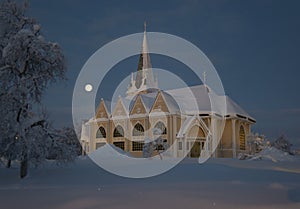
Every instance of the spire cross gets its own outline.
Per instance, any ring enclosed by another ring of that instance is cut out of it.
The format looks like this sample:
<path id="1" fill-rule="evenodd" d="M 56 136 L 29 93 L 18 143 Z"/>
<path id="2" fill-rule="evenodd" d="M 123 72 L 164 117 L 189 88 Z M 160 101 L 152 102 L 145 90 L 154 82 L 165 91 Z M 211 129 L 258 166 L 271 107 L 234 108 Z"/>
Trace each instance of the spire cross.
<path id="1" fill-rule="evenodd" d="M 147 24 L 145 20 L 144 23 L 144 31 L 146 31 Z"/>

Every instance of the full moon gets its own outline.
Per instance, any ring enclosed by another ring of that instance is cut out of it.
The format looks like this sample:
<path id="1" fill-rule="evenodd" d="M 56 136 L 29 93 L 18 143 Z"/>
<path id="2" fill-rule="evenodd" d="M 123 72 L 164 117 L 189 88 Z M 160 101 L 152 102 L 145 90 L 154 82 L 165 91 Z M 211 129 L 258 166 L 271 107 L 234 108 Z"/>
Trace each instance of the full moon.
<path id="1" fill-rule="evenodd" d="M 91 92 L 93 88 L 91 84 L 86 84 L 85 87 L 85 91 L 87 92 Z"/>

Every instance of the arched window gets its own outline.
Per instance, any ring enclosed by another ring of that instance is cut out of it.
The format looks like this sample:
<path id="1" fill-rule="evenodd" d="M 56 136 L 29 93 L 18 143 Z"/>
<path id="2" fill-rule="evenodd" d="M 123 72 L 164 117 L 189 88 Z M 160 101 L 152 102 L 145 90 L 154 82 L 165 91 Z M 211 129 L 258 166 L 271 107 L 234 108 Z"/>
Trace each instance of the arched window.
<path id="1" fill-rule="evenodd" d="M 245 150 L 246 148 L 246 142 L 245 135 L 245 131 L 243 126 L 240 126 L 239 136 L 240 142 L 240 150 Z"/>
<path id="2" fill-rule="evenodd" d="M 144 136 L 144 130 L 143 126 L 139 123 L 137 123 L 134 127 L 132 135 L 135 136 Z"/>
<path id="3" fill-rule="evenodd" d="M 123 128 L 119 125 L 114 129 L 113 137 L 124 137 L 124 132 Z"/>
<path id="4" fill-rule="evenodd" d="M 163 122 L 159 121 L 160 122 L 157 122 L 154 128 L 153 133 L 154 135 L 167 134 L 167 130 L 166 127 Z"/>
<path id="5" fill-rule="evenodd" d="M 96 138 L 106 138 L 106 133 L 105 129 L 101 126 L 101 128 L 100 126 L 96 133 Z"/>

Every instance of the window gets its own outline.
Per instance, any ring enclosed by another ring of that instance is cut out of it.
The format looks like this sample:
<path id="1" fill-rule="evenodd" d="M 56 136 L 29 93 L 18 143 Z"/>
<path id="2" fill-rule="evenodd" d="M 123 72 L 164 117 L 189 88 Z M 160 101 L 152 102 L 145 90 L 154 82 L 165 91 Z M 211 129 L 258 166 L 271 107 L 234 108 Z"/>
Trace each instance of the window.
<path id="1" fill-rule="evenodd" d="M 182 142 L 178 142 L 178 149 L 181 150 L 182 150 Z"/>
<path id="2" fill-rule="evenodd" d="M 123 150 L 125 149 L 125 143 L 123 142 L 113 142 L 114 145 L 119 148 Z"/>
<path id="3" fill-rule="evenodd" d="M 239 133 L 240 143 L 240 150 L 246 150 L 246 144 L 245 135 L 245 131 L 243 126 L 241 126 L 240 129 Z"/>
<path id="4" fill-rule="evenodd" d="M 97 131 L 96 134 L 96 138 L 106 138 L 106 133 L 105 129 L 101 126 Z"/>
<path id="5" fill-rule="evenodd" d="M 155 126 L 153 132 L 154 135 L 167 134 L 167 130 L 165 125 L 163 125 L 165 124 L 159 121 Z"/>
<path id="6" fill-rule="evenodd" d="M 132 135 L 135 136 L 144 136 L 144 130 L 143 126 L 139 123 L 137 123 L 134 127 Z"/>
<path id="7" fill-rule="evenodd" d="M 132 145 L 132 151 L 143 151 L 143 148 L 144 142 L 134 142 L 133 140 Z"/>
<path id="8" fill-rule="evenodd" d="M 96 143 L 96 149 L 97 149 L 105 145 L 107 143 L 103 142 L 99 142 L 101 143 Z"/>
<path id="9" fill-rule="evenodd" d="M 188 140 L 186 143 L 186 149 L 189 150 L 189 148 L 190 142 Z"/>
<path id="10" fill-rule="evenodd" d="M 113 137 L 124 137 L 124 132 L 123 128 L 119 125 L 114 129 Z"/>

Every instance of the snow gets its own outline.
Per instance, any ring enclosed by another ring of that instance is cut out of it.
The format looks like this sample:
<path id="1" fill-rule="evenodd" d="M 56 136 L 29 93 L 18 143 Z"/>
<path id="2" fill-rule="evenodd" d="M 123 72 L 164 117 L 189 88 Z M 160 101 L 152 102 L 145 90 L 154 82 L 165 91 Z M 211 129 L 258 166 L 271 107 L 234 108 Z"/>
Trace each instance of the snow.
<path id="1" fill-rule="evenodd" d="M 223 115 L 226 111 L 226 114 L 233 115 L 237 114 L 245 116 L 249 118 L 254 119 L 250 115 L 237 104 L 233 100 L 227 96 L 215 94 L 213 91 L 209 90 L 207 86 L 203 85 L 198 85 L 194 86 L 182 88 L 169 90 L 166 92 L 171 95 L 177 102 L 179 102 L 180 109 L 186 112 L 196 112 L 209 113 L 213 111 Z M 223 108 L 226 103 L 226 109 Z"/>
<path id="2" fill-rule="evenodd" d="M 253 156 L 248 156 L 249 160 L 270 160 L 274 162 L 291 162 L 298 161 L 300 158 L 300 156 L 295 156 L 291 155 L 287 152 L 282 151 L 272 146 L 268 146 L 270 147 L 267 147 L 257 154 Z"/>
<path id="3" fill-rule="evenodd" d="M 171 171 L 155 177 L 143 179 L 132 179 L 119 177 L 111 174 L 98 167 L 87 157 L 81 157 L 74 163 L 64 167 L 59 167 L 50 161 L 40 168 L 32 168 L 28 177 L 23 180 L 18 179 L 18 169 L 14 168 L 10 169 L 0 168 L 0 198 L 1 208 L 57 208 L 61 209 L 92 208 L 122 208 L 126 209 L 145 208 L 187 208 L 226 208 L 240 208 L 245 209 L 260 208 L 267 209 L 272 208 L 279 209 L 284 208 L 295 209 L 300 207 L 300 160 L 296 156 L 293 161 L 281 162 L 276 163 L 269 160 L 251 161 L 242 161 L 235 159 L 212 159 L 201 165 L 197 163 L 196 159 L 186 159 Z"/>

